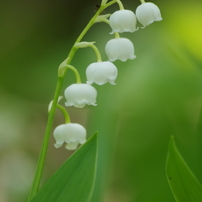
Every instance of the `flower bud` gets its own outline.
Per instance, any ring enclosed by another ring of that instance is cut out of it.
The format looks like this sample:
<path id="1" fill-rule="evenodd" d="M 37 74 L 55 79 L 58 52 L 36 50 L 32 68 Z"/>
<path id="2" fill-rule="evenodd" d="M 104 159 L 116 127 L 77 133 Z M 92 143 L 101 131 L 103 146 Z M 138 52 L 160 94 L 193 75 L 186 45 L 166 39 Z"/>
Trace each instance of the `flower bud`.
<path id="1" fill-rule="evenodd" d="M 68 106 L 74 106 L 78 108 L 83 108 L 86 104 L 88 105 L 92 105 L 96 106 L 96 101 L 97 93 L 96 89 L 92 86 L 88 84 L 73 84 L 66 88 L 66 89 L 64 93 L 66 100 L 65 105 Z"/>
<path id="2" fill-rule="evenodd" d="M 102 85 L 108 82 L 113 85 L 115 85 L 114 80 L 115 82 L 116 76 L 117 78 L 118 71 L 115 65 L 112 63 L 108 61 L 104 61 L 106 62 L 99 62 L 93 63 L 88 66 L 86 70 L 87 84 L 91 84 L 95 83 L 99 85 Z"/>
<path id="3" fill-rule="evenodd" d="M 148 2 L 147 3 L 143 3 L 137 7 L 136 12 L 136 16 L 138 20 L 143 26 L 142 28 L 144 28 L 144 27 L 149 25 L 155 21 L 161 21 L 162 19 L 161 14 L 159 9 L 155 4 Z"/>
<path id="4" fill-rule="evenodd" d="M 128 59 L 134 59 L 137 57 L 134 54 L 134 48 L 133 44 L 129 39 L 125 38 L 116 38 L 108 41 L 105 47 L 105 51 L 107 56 L 108 56 L 109 60 L 113 62 L 113 61 L 117 60 L 126 61 Z"/>
<path id="5" fill-rule="evenodd" d="M 86 141 L 86 130 L 82 125 L 75 123 L 66 123 L 68 124 L 63 124 L 56 127 L 53 133 L 54 139 L 55 137 L 56 143 L 53 145 L 57 148 L 61 147 L 65 141 L 66 144 L 67 142 L 66 149 L 71 150 L 76 150 L 79 144 L 84 144 Z"/>
<path id="6" fill-rule="evenodd" d="M 136 29 L 136 24 L 137 22 L 135 14 L 132 11 L 128 10 L 121 10 L 114 12 L 110 17 L 109 21 L 112 29 L 112 35 L 115 32 L 121 32 L 119 33 L 126 32 L 134 32 L 139 29 Z"/>

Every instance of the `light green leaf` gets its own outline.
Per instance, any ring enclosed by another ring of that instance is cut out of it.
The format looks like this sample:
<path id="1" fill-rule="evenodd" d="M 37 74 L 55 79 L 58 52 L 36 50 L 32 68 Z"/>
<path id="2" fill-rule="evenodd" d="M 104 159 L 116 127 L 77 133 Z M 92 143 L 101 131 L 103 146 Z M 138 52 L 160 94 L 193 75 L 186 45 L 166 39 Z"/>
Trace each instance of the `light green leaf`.
<path id="1" fill-rule="evenodd" d="M 167 160 L 166 165 L 166 171 L 167 179 L 169 183 L 170 187 L 177 202 L 202 202 L 202 187 L 201 185 L 188 166 L 179 152 L 175 144 L 174 138 L 172 136 L 169 144 L 169 148 Z"/>
<path id="2" fill-rule="evenodd" d="M 97 158 L 97 134 L 95 134 L 69 158 L 38 192 L 30 202 L 89 202 L 91 198 L 93 190 L 95 178 Z"/>

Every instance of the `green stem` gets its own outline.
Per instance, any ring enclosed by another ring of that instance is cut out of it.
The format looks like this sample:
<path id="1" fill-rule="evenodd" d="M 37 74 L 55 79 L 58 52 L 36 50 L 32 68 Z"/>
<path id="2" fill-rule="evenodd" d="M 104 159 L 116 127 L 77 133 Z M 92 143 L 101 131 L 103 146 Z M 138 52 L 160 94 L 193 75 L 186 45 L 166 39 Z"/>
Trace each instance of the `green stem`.
<path id="1" fill-rule="evenodd" d="M 114 1 L 111 1 L 105 5 L 105 8 L 103 10 L 108 7 L 117 2 L 117 0 L 112 0 Z"/>
<path id="2" fill-rule="evenodd" d="M 117 2 L 119 6 L 120 10 L 124 10 L 124 7 L 121 1 L 119 0 L 117 0 Z"/>
<path id="3" fill-rule="evenodd" d="M 102 0 L 101 5 L 105 5 L 106 4 L 108 0 Z"/>
<path id="4" fill-rule="evenodd" d="M 77 83 L 81 83 L 81 79 L 79 73 L 76 68 L 71 65 L 67 65 L 67 68 L 71 69 L 74 73 L 75 74 Z"/>
<path id="5" fill-rule="evenodd" d="M 60 110 L 64 116 L 65 120 L 65 123 L 71 123 L 70 117 L 65 108 L 62 106 L 58 104 L 57 103 L 57 108 L 60 109 Z"/>
<path id="6" fill-rule="evenodd" d="M 78 48 L 82 48 L 91 47 L 94 51 L 97 57 L 97 61 L 100 62 L 102 62 L 101 55 L 98 49 L 94 44 L 96 42 L 83 42 L 75 44 L 75 47 Z M 68 65 L 67 67 L 69 67 Z M 97 20 L 96 21 L 97 23 Z"/>
<path id="7" fill-rule="evenodd" d="M 109 25 L 110 25 L 110 23 L 108 19 L 104 18 L 100 18 L 95 21 L 97 22 L 104 22 Z"/>
<path id="8" fill-rule="evenodd" d="M 50 110 L 48 119 L 45 133 L 44 138 L 39 157 L 36 171 L 35 176 L 30 194 L 28 200 L 28 202 L 31 201 L 31 200 L 37 192 L 39 187 L 40 182 L 43 170 L 46 157 L 48 146 L 50 134 L 51 131 L 54 118 L 55 112 L 56 107 L 58 98 L 59 97 L 62 86 L 62 85 L 64 78 L 58 78 L 56 89 L 52 105 L 51 110 Z"/>
<path id="9" fill-rule="evenodd" d="M 75 45 L 80 42 L 90 28 L 96 21 L 97 16 L 105 9 L 113 4 L 117 2 L 117 0 L 113 0 L 115 1 L 112 1 L 103 6 L 100 7 L 96 13 L 91 19 L 84 29 L 75 42 L 67 58 L 69 58 L 68 63 L 66 64 L 70 64 L 73 57 L 77 50 L 77 49 Z"/>
<path id="10" fill-rule="evenodd" d="M 89 44 L 89 47 L 93 48 L 94 52 L 95 51 L 97 58 L 97 62 L 102 62 L 101 55 L 97 47 L 93 44 Z"/>
<path id="11" fill-rule="evenodd" d="M 115 34 L 115 38 L 117 39 L 121 37 L 120 36 L 118 32 L 113 33 Z"/>
<path id="12" fill-rule="evenodd" d="M 140 1 L 142 4 L 146 2 L 144 0 L 140 0 Z"/>
<path id="13" fill-rule="evenodd" d="M 53 123 L 54 117 L 58 99 L 59 96 L 61 91 L 64 78 L 65 75 L 67 71 L 66 70 L 61 78 L 59 75 L 58 79 L 55 92 L 53 101 L 51 109 L 49 113 L 47 124 L 45 132 L 44 138 L 41 149 L 37 165 L 35 176 L 33 182 L 32 188 L 29 195 L 28 202 L 32 201 L 31 200 L 36 194 L 39 188 L 40 183 L 42 174 L 43 172 L 45 161 L 47 153 L 49 140 Z M 115 3 L 116 3 L 116 0 L 115 0 L 105 5 L 100 7 L 99 9 L 89 22 L 77 39 L 70 52 L 67 58 L 67 63 L 66 63 L 68 66 L 71 62 L 77 50 L 78 49 L 74 46 L 75 44 L 80 42 L 87 32 L 95 22 L 96 19 L 99 14 L 106 8 Z"/>
<path id="14" fill-rule="evenodd" d="M 107 6 L 101 6 L 94 16 L 92 18 L 84 29 L 75 42 L 67 58 L 69 58 L 68 63 L 66 64 L 70 64 L 73 57 L 77 50 L 76 45 L 76 44 L 80 42 L 90 28 L 94 23 L 97 17 L 102 11 Z"/>

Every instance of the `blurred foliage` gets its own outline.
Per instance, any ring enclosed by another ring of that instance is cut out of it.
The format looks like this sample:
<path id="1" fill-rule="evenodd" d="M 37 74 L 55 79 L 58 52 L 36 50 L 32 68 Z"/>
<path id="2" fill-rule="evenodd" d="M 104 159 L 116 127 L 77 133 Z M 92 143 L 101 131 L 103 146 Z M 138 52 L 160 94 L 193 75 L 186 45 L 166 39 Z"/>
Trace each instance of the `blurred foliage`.
<path id="1" fill-rule="evenodd" d="M 168 150 L 168 154 L 166 162 L 166 171 L 167 179 L 173 194 L 176 200 L 176 202 L 201 202 L 202 200 L 202 187 L 201 185 L 184 160 L 177 148 L 173 136 L 171 136 L 171 137 Z"/>
<path id="2" fill-rule="evenodd" d="M 201 146 L 202 142 L 201 134 L 202 118 L 201 114 L 202 100 L 202 83 L 201 72 L 202 54 L 201 23 L 202 15 L 201 11 L 202 5 L 201 0 L 157 1 L 153 2 L 158 5 L 162 13 L 163 21 L 155 23 L 132 34 L 126 33 L 121 35 L 132 40 L 135 46 L 137 58 L 133 61 L 121 62 L 115 62 L 119 70 L 119 74 L 116 86 L 107 85 L 101 86 L 95 86 L 98 91 L 98 107 L 90 107 L 80 110 L 72 108 L 68 108 L 72 121 L 80 123 L 86 127 L 89 135 L 99 130 L 99 151 L 97 180 L 92 202 L 143 202 L 154 201 L 175 202 L 166 179 L 165 165 L 169 136 L 174 135 L 180 151 L 197 178 L 202 182 Z M 56 82 L 57 68 L 66 57 L 71 46 L 94 12 L 94 7 L 97 1 L 92 0 L 84 1 L 80 0 L 72 1 L 34 1 L 1 1 L 0 12 L 0 23 L 1 27 L 0 36 L 1 41 L 0 56 L 0 91 L 1 95 L 0 106 L 0 201 L 5 202 L 18 202 L 25 201 L 30 187 L 42 139 L 47 117 L 47 106 L 53 96 Z M 71 154 L 63 148 L 56 150 L 53 146 L 53 137 L 50 141 L 50 146 L 44 174 L 44 182 L 50 177 Z M 83 40 L 95 41 L 106 61 L 104 47 L 107 41 L 113 37 L 108 26 L 104 24 L 96 24 Z M 85 82 L 85 68 L 97 58 L 91 49 L 78 51 L 72 63 L 80 72 L 83 81 Z M 139 5 L 139 1 L 123 0 L 126 9 L 134 10 Z M 65 80 L 64 88 L 76 80 L 70 71 Z M 63 119 L 60 113 L 56 113 L 55 125 L 63 123 Z M 112 13 L 119 7 L 115 6 L 106 10 Z"/>

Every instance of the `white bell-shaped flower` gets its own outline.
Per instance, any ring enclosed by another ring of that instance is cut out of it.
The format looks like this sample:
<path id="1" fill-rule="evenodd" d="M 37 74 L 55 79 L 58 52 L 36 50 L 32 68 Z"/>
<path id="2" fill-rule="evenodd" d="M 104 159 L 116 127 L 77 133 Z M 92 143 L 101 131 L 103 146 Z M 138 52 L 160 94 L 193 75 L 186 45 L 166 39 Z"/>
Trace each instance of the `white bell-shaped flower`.
<path id="1" fill-rule="evenodd" d="M 115 65 L 112 63 L 108 61 L 104 61 L 106 62 L 99 62 L 93 63 L 88 66 L 86 70 L 87 84 L 91 84 L 95 83 L 99 85 L 102 85 L 108 82 L 113 85 L 115 85 L 114 80 L 115 82 L 116 76 L 117 78 L 118 71 Z"/>
<path id="2" fill-rule="evenodd" d="M 123 32 L 134 32 L 139 29 L 136 28 L 136 26 L 137 22 L 135 14 L 132 11 L 128 10 L 118 10 L 111 15 L 109 20 L 111 28 L 112 28 L 112 34 L 116 32 L 122 33 Z"/>
<path id="3" fill-rule="evenodd" d="M 63 124 L 56 127 L 53 133 L 54 139 L 55 137 L 56 143 L 53 145 L 57 148 L 61 147 L 65 141 L 65 143 L 67 143 L 68 144 L 64 147 L 69 150 L 73 150 L 77 149 L 78 145 L 80 144 L 84 144 L 86 141 L 86 130 L 82 125 L 75 123 L 66 123 L 68 124 Z"/>
<path id="4" fill-rule="evenodd" d="M 108 41 L 105 47 L 105 51 L 107 56 L 108 56 L 109 60 L 113 62 L 113 61 L 117 60 L 126 61 L 128 59 L 134 59 L 137 57 L 134 54 L 134 48 L 133 44 L 129 39 L 125 38 L 116 38 Z"/>
<path id="5" fill-rule="evenodd" d="M 96 89 L 92 86 L 88 84 L 73 84 L 66 88 L 66 89 L 64 93 L 66 100 L 65 105 L 68 106 L 74 106 L 78 108 L 83 108 L 86 104 L 88 105 L 92 105 L 96 106 L 96 101 L 97 93 Z"/>
<path id="6" fill-rule="evenodd" d="M 138 20 L 143 26 L 142 28 L 144 28 L 144 27 L 149 25 L 155 21 L 161 21 L 162 19 L 161 14 L 159 9 L 155 4 L 148 2 L 147 3 L 143 3 L 137 7 L 136 12 L 136 16 Z"/>

